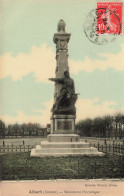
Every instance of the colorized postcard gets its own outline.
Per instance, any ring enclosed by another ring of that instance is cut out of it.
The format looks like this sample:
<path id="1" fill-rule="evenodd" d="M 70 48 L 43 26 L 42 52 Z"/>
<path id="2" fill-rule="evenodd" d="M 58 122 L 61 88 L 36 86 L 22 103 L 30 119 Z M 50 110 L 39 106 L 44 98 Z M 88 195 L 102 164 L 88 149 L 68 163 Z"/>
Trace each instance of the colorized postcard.
<path id="1" fill-rule="evenodd" d="M 72 195 L 83 196 L 116 196 L 124 196 L 124 84 L 124 0 L 15 0 L 0 0 L 0 112 L 0 196 L 26 196 L 37 195 L 54 196 L 58 195 L 65 196 Z"/>

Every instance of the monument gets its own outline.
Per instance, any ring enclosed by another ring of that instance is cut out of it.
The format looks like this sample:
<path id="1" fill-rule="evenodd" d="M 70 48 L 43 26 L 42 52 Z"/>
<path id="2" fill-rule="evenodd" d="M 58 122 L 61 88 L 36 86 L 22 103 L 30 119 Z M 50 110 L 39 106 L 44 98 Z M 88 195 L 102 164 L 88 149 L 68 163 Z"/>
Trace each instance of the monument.
<path id="1" fill-rule="evenodd" d="M 51 132 L 47 137 L 47 141 L 43 141 L 42 140 L 41 145 L 37 145 L 36 148 L 31 150 L 31 156 L 57 156 L 80 155 L 98 155 L 100 156 L 104 154 L 100 152 L 95 148 L 90 146 L 90 144 L 83 142 L 80 141 L 80 136 L 75 133 L 75 129 L 76 109 L 75 104 L 78 97 L 78 93 L 76 95 L 74 82 L 69 73 L 68 58 L 68 43 L 70 39 L 71 34 L 67 33 L 66 33 L 65 29 L 66 23 L 62 20 L 60 20 L 58 24 L 58 33 L 55 33 L 54 36 L 53 40 L 56 45 L 56 63 L 55 78 L 49 78 L 49 80 L 55 83 L 54 99 L 54 103 L 52 108 L 51 110 L 52 114 L 51 119 Z"/>

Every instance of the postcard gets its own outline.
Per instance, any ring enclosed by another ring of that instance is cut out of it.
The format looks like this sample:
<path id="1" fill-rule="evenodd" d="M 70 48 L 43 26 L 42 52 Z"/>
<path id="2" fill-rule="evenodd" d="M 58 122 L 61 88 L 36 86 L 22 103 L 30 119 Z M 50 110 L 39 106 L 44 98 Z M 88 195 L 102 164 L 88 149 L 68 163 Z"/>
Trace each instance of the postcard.
<path id="1" fill-rule="evenodd" d="M 60 0 L 0 0 L 0 93 L 1 91 L 0 101 L 0 196 L 26 196 L 37 195 L 54 196 L 58 195 L 65 196 L 72 195 L 83 196 L 116 196 L 124 196 L 124 100 L 124 63 L 124 0 Z"/>

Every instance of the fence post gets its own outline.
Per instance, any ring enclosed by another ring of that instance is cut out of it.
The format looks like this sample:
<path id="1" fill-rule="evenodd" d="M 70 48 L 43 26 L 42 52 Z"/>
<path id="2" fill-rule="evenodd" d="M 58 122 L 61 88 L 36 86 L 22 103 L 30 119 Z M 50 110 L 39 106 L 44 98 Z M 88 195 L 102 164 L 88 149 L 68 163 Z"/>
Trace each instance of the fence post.
<path id="1" fill-rule="evenodd" d="M 117 146 L 117 142 L 115 147 L 116 151 L 115 149 L 116 153 L 117 155 L 118 153 L 117 149 L 118 151 Z"/>
<path id="2" fill-rule="evenodd" d="M 11 150 L 13 153 L 13 145 L 12 143 Z"/>
<path id="3" fill-rule="evenodd" d="M 109 153 L 111 150 L 111 145 L 109 143 Z"/>
<path id="4" fill-rule="evenodd" d="M 7 145 L 7 150 L 9 153 L 9 145 Z"/>
<path id="5" fill-rule="evenodd" d="M 107 143 L 105 138 L 104 142 L 105 146 Z"/>
<path id="6" fill-rule="evenodd" d="M 98 152 L 99 150 L 99 141 L 98 143 Z"/>
<path id="7" fill-rule="evenodd" d="M 105 145 L 105 153 L 107 153 L 107 142 Z"/>
<path id="8" fill-rule="evenodd" d="M 103 148 L 103 144 L 102 147 L 102 153 L 104 151 Z"/>
<path id="9" fill-rule="evenodd" d="M 121 152 L 120 149 L 121 147 L 119 142 L 118 146 L 118 150 L 119 156 Z"/>
<path id="10" fill-rule="evenodd" d="M 113 143 L 113 155 L 114 153 L 114 148 L 115 150 L 114 145 L 114 140 Z"/>
<path id="11" fill-rule="evenodd" d="M 122 157 L 122 145 L 120 143 L 120 154 Z"/>
<path id="12" fill-rule="evenodd" d="M 20 146 L 20 153 L 21 151 L 21 144 Z"/>
<path id="13" fill-rule="evenodd" d="M 121 154 L 124 155 L 124 144 L 122 144 L 121 147 Z"/>

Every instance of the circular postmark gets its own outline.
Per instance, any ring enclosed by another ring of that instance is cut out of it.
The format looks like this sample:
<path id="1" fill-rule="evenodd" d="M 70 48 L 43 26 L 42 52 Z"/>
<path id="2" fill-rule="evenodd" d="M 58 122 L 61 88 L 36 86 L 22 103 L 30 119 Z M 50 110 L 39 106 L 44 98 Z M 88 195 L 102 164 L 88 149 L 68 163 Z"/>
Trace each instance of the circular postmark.
<path id="1" fill-rule="evenodd" d="M 109 9 L 103 8 L 93 9 L 87 16 L 84 25 L 84 30 L 85 34 L 91 42 L 101 45 L 105 44 L 112 41 L 116 39 L 117 35 L 119 35 L 121 31 L 121 23 L 118 16 L 117 17 L 116 13 Z"/>

